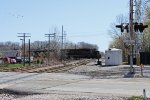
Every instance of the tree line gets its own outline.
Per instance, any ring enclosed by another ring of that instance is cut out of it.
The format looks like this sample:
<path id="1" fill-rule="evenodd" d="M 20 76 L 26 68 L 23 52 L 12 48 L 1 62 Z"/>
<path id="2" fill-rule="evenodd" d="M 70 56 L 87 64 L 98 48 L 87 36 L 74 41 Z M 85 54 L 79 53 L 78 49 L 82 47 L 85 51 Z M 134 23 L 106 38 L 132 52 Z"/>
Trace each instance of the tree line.
<path id="1" fill-rule="evenodd" d="M 30 44 L 31 55 L 34 56 L 39 60 L 46 61 L 48 60 L 48 58 L 49 56 L 51 60 L 59 60 L 61 56 L 61 49 L 81 49 L 83 48 L 90 49 L 94 49 L 98 50 L 98 46 L 97 45 L 84 42 L 82 42 L 74 43 L 69 41 L 65 41 L 63 44 L 63 48 L 62 47 L 62 41 L 57 37 L 53 38 L 51 38 L 50 43 L 49 45 L 49 41 L 35 41 L 31 43 Z M 13 51 L 15 50 L 22 51 L 22 55 L 24 54 L 23 51 L 24 47 L 23 47 L 24 45 L 21 43 L 8 41 L 6 42 L 0 42 L 0 51 L 9 51 L 13 50 Z M 29 43 L 25 43 L 25 55 L 27 58 L 29 54 Z M 49 47 L 50 45 L 50 53 L 48 56 L 48 52 L 40 52 L 36 53 L 36 55 L 32 55 L 33 54 L 32 51 L 45 50 L 47 50 L 48 51 Z"/>

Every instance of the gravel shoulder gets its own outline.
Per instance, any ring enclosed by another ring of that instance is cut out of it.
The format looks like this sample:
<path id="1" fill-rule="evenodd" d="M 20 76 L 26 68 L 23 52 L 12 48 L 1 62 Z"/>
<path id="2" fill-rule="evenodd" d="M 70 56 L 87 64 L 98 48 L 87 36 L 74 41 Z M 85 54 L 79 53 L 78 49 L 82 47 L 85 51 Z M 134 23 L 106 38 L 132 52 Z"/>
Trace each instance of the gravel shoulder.
<path id="1" fill-rule="evenodd" d="M 130 65 L 126 65 L 112 66 L 96 65 L 97 61 L 96 63 L 96 59 L 95 61 L 91 62 L 86 65 L 83 65 L 75 68 L 68 71 L 67 72 L 67 73 L 72 74 L 84 75 L 89 76 L 92 78 L 101 79 L 108 79 L 123 78 L 142 78 L 141 75 L 141 70 L 139 66 L 134 65 L 134 67 L 135 73 L 131 74 L 130 72 L 129 74 Z M 143 76 L 144 74 L 143 78 L 150 78 L 150 66 L 144 66 L 143 71 Z"/>

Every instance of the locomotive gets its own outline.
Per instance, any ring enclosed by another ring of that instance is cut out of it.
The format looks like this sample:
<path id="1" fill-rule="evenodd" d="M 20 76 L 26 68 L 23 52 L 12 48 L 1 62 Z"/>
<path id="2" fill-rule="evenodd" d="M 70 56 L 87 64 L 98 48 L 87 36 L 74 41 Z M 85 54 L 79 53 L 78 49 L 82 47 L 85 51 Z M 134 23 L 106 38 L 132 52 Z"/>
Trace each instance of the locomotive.
<path id="1" fill-rule="evenodd" d="M 67 59 L 73 58 L 74 59 L 87 58 L 88 59 L 92 58 L 92 59 L 96 58 L 100 58 L 100 54 L 99 51 L 98 51 L 95 49 L 89 49 L 83 48 L 81 49 L 63 49 L 62 51 L 64 55 L 65 55 Z"/>

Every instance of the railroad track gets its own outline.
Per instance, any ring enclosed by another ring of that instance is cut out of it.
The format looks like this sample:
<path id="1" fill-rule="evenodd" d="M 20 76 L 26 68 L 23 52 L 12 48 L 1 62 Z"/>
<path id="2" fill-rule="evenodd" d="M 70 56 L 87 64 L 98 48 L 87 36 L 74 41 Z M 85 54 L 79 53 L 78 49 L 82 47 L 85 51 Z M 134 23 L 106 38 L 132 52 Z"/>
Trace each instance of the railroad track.
<path id="1" fill-rule="evenodd" d="M 54 67 L 42 70 L 35 71 L 37 72 L 41 72 L 54 73 L 62 72 L 67 71 L 76 67 L 83 65 L 85 65 L 91 61 L 89 60 L 80 60 L 82 61 L 78 61 L 74 63 L 62 64 L 64 65 L 60 66 Z"/>
<path id="2" fill-rule="evenodd" d="M 39 68 L 33 67 L 35 68 L 26 68 L 24 69 L 25 68 L 21 69 L 14 70 L 17 72 L 33 73 L 42 73 L 43 72 L 52 73 L 56 72 L 54 73 L 68 71 L 69 70 L 82 65 L 86 65 L 88 63 L 92 61 L 89 59 L 82 59 L 84 60 L 79 60 L 74 62 L 59 64 L 61 65 L 48 66 Z"/>

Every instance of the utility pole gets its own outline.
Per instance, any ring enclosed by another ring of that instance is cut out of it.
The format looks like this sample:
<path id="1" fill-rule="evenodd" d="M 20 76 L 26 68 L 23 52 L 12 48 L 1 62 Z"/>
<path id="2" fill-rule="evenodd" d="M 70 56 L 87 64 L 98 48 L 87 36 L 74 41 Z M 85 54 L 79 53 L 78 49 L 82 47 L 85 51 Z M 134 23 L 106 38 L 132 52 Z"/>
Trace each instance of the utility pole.
<path id="1" fill-rule="evenodd" d="M 22 35 L 17 37 L 23 37 L 24 44 L 23 48 L 24 46 L 23 50 L 24 54 L 23 66 L 25 66 L 25 39 L 26 37 L 30 37 L 32 36 L 28 36 L 26 35 L 30 33 L 17 33 Z"/>
<path id="2" fill-rule="evenodd" d="M 63 40 L 63 44 L 64 48 L 63 46 L 64 50 L 64 51 L 63 55 L 65 61 L 67 56 L 66 53 L 67 53 L 66 48 L 66 35 L 67 37 L 66 31 L 64 31 L 63 36 L 64 42 Z"/>
<path id="3" fill-rule="evenodd" d="M 63 39 L 64 35 L 63 25 L 62 28 L 62 39 L 61 52 L 61 62 L 63 59 L 63 41 L 64 37 Z"/>
<path id="4" fill-rule="evenodd" d="M 30 54 L 30 38 L 29 40 L 29 67 L 31 65 L 31 61 Z"/>
<path id="5" fill-rule="evenodd" d="M 129 30 L 130 34 L 130 72 L 134 73 L 132 72 L 134 72 L 133 65 L 133 0 L 130 0 L 130 9 L 129 13 L 130 11 L 129 18 L 129 26 L 130 26 Z"/>
<path id="6" fill-rule="evenodd" d="M 21 59 L 22 57 L 23 53 L 22 55 L 23 49 L 23 39 L 20 39 L 22 43 L 21 46 Z"/>
<path id="7" fill-rule="evenodd" d="M 64 34 L 63 25 L 62 27 L 62 50 L 63 48 L 63 44 Z"/>
<path id="8" fill-rule="evenodd" d="M 57 33 L 52 33 L 54 34 L 45 34 L 45 37 L 48 37 L 49 44 L 48 47 L 48 65 L 50 62 L 50 54 L 51 42 L 50 44 L 51 40 L 50 41 L 51 37 L 55 37 L 55 34 Z"/>
<path id="9" fill-rule="evenodd" d="M 64 48 L 63 46 L 64 50 L 65 48 L 66 44 L 65 46 L 66 40 L 66 38 L 67 34 L 65 30 L 63 34 L 63 40 L 64 38 L 63 43 Z"/>

